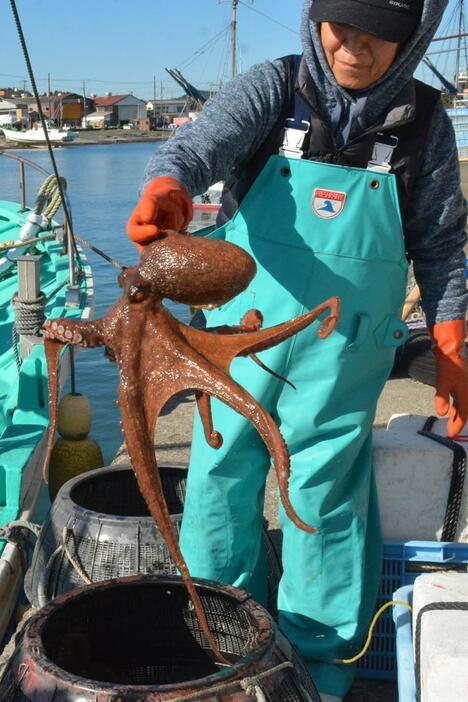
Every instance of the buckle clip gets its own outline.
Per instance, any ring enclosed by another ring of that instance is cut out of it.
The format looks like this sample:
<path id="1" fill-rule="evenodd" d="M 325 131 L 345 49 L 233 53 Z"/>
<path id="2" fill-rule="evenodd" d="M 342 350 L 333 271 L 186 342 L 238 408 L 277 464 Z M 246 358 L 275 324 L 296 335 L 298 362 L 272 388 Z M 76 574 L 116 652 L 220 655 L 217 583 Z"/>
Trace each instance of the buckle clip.
<path id="1" fill-rule="evenodd" d="M 305 137 L 309 131 L 310 127 L 310 122 L 303 120 L 299 123 L 290 118 L 286 120 L 283 143 L 279 150 L 279 155 L 290 158 L 301 159 L 303 156 L 303 152 L 302 147 Z M 295 126 L 287 126 L 290 123 Z"/>

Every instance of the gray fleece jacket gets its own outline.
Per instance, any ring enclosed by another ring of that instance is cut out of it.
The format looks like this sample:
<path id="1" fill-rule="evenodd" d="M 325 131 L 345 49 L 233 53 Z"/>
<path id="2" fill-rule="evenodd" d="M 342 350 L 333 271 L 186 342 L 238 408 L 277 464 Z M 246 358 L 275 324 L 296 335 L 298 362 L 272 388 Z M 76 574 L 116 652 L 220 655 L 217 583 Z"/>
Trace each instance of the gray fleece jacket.
<path id="1" fill-rule="evenodd" d="M 179 128 L 173 138 L 160 147 L 149 161 L 144 176 L 144 185 L 156 176 L 170 175 L 182 182 L 193 197 L 200 194 L 215 182 L 229 178 L 237 166 L 245 161 L 260 147 L 281 113 L 287 94 L 287 80 L 284 62 L 277 60 L 256 65 L 230 83 L 206 103 L 198 119 Z M 458 158 L 453 129 L 441 102 L 435 109 L 423 160 L 412 196 L 412 203 L 405 225 L 408 252 L 413 261 L 416 279 L 420 287 L 423 306 L 429 323 L 465 318 L 467 293 L 464 275 L 466 204 L 461 191 Z M 301 32 L 304 57 L 314 83 L 322 115 L 334 115 L 333 128 L 336 136 L 351 139 L 365 129 L 377 123 L 385 110 L 413 74 L 434 35 L 448 0 L 425 0 L 420 24 L 403 48 L 391 68 L 365 92 L 365 108 L 358 110 L 358 119 L 352 119 L 357 97 L 338 85 L 328 65 L 321 46 L 317 25 L 309 20 L 309 11 L 313 0 L 305 0 Z"/>

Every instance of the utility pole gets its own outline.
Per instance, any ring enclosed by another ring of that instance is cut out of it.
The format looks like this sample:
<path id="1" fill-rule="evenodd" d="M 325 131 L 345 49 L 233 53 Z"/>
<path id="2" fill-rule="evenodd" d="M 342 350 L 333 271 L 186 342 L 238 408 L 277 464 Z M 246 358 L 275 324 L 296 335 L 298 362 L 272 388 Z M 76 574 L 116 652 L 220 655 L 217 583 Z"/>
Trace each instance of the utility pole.
<path id="1" fill-rule="evenodd" d="M 237 8 L 240 0 L 232 0 L 231 30 L 231 74 L 232 78 L 235 78 L 237 74 L 236 58 L 237 40 Z"/>
<path id="2" fill-rule="evenodd" d="M 48 73 L 48 113 L 49 119 L 52 119 L 51 110 L 51 88 L 50 73 Z"/>
<path id="3" fill-rule="evenodd" d="M 156 129 L 156 81 L 156 77 L 154 74 L 153 79 L 153 128 Z"/>
<path id="4" fill-rule="evenodd" d="M 460 64 L 461 42 L 461 36 L 463 28 L 464 12 L 464 0 L 460 0 L 459 3 L 460 8 L 459 9 L 458 43 L 456 57 L 456 65 L 455 84 L 458 93 L 459 85 Z M 457 94 L 455 97 L 455 103 L 456 105 Z"/>
<path id="5" fill-rule="evenodd" d="M 86 82 L 84 79 L 82 83 L 83 103 L 83 116 L 81 126 L 87 126 L 86 113 Z"/>

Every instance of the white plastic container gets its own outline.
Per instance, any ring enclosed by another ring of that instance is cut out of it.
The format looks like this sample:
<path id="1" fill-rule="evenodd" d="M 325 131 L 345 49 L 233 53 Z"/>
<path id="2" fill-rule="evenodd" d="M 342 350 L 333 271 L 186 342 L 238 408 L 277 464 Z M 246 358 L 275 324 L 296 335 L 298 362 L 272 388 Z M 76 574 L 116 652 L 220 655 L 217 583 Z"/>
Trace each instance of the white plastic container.
<path id="1" fill-rule="evenodd" d="M 424 427 L 427 417 L 412 415 L 399 415 L 391 418 L 386 429 L 374 429 L 374 462 L 384 539 L 388 541 L 402 541 L 417 540 L 440 541 L 442 534 L 452 474 L 453 452 L 448 448 L 416 433 Z M 468 480 L 467 476 L 461 502 L 458 523 L 454 541 L 468 543 Z M 431 431 L 446 437 L 446 420 L 438 420 Z M 466 451 L 468 443 L 459 443 Z"/>
<path id="2" fill-rule="evenodd" d="M 414 653 L 416 671 L 416 683 L 420 691 L 420 702 L 467 702 L 468 698 L 468 573 L 442 572 L 419 576 L 414 583 L 412 624 Z"/>

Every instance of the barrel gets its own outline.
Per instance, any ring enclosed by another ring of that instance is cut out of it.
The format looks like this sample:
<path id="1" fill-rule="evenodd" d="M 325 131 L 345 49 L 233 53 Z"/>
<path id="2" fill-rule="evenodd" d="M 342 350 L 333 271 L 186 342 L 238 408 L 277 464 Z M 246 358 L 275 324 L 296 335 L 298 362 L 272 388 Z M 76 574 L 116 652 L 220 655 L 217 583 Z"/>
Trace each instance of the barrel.
<path id="1" fill-rule="evenodd" d="M 97 702 L 153 702 L 165 700 L 219 702 L 251 702 L 256 698 L 265 702 L 320 702 L 320 698 L 305 666 L 287 640 L 279 631 L 270 615 L 244 591 L 198 578 L 194 582 L 216 644 L 229 665 L 219 663 L 206 642 L 184 584 L 179 576 L 139 576 L 92 584 L 62 595 L 38 611 L 28 622 L 0 683 L 0 699 L 4 702 Z"/>
<path id="2" fill-rule="evenodd" d="M 48 601 L 87 582 L 97 582 L 113 578 L 141 574 L 171 575 L 178 573 L 164 540 L 152 517 L 140 492 L 133 470 L 129 464 L 108 466 L 79 475 L 63 485 L 56 497 L 49 514 L 41 530 L 25 580 L 25 592 L 30 602 L 36 607 L 44 606 Z M 165 497 L 175 531 L 179 533 L 182 516 L 188 470 L 186 465 L 168 464 L 159 467 Z M 265 524 L 263 534 L 268 561 L 269 579 L 269 609 L 275 612 L 277 587 L 281 571 L 279 560 Z"/>

